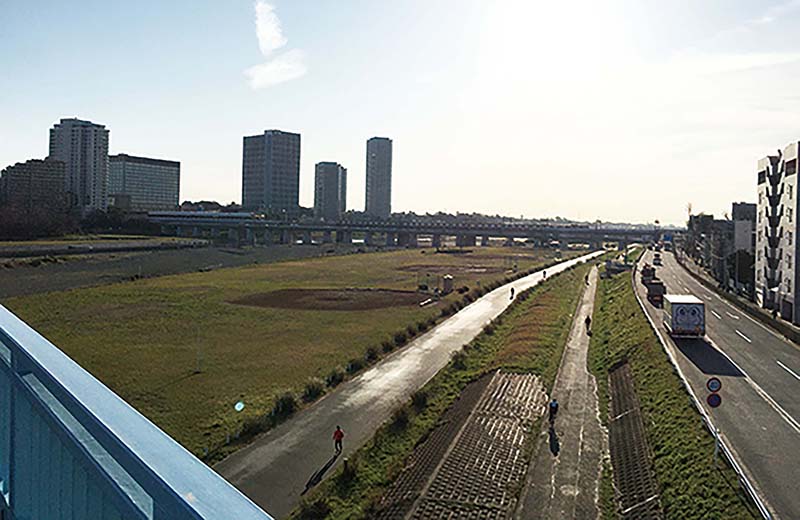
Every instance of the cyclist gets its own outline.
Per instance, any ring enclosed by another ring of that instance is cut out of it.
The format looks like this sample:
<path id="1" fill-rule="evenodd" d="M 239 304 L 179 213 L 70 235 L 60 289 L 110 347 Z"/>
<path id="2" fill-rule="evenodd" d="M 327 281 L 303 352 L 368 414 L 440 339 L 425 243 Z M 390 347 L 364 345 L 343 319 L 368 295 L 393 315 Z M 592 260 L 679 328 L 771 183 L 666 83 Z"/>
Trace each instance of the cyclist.
<path id="1" fill-rule="evenodd" d="M 559 405 L 557 401 L 554 397 L 549 404 L 549 421 L 552 427 L 554 425 L 555 419 L 558 412 Z"/>

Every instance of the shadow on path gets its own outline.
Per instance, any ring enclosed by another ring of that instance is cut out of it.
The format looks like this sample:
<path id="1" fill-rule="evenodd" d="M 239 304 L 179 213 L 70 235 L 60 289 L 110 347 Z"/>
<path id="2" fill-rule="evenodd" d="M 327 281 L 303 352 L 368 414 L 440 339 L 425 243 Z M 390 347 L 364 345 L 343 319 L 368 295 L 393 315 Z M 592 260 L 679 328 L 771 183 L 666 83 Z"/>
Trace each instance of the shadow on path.
<path id="1" fill-rule="evenodd" d="M 301 497 L 313 487 L 320 483 L 325 474 L 333 465 L 339 456 L 341 452 L 337 452 L 326 462 L 327 463 L 323 466 L 312 475 L 306 484 L 304 491 L 301 493 Z"/>
<path id="2" fill-rule="evenodd" d="M 741 377 L 745 376 L 729 359 L 706 340 L 702 338 L 696 339 L 675 339 L 675 344 L 684 356 L 688 359 L 700 370 L 705 374 Z"/>
<path id="3" fill-rule="evenodd" d="M 549 447 L 551 452 L 554 456 L 558 456 L 560 449 L 560 445 L 558 437 L 554 427 L 552 425 L 549 429 Z"/>

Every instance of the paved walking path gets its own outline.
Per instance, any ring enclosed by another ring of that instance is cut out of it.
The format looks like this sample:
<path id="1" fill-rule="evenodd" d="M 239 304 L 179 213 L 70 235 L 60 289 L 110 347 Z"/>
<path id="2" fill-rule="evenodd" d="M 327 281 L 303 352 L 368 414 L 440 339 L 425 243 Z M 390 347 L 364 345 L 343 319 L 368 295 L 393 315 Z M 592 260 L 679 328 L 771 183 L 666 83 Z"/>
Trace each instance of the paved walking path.
<path id="1" fill-rule="evenodd" d="M 597 280 L 597 270 L 592 268 L 587 287 L 579 304 L 552 394 L 560 402 L 555 429 L 551 430 L 545 425 L 529 469 L 528 479 L 522 495 L 516 517 L 522 519 L 536 518 L 549 519 L 598 518 L 597 500 L 601 458 L 607 441 L 599 419 L 596 379 L 587 371 L 587 357 L 589 341 L 584 322 L 586 316 L 592 314 Z"/>
<path id="2" fill-rule="evenodd" d="M 252 444 L 219 463 L 215 469 L 255 502 L 276 518 L 286 517 L 297 504 L 309 478 L 328 462 L 333 454 L 332 434 L 337 424 L 345 431 L 343 455 L 336 460 L 323 478 L 333 473 L 333 467 L 371 438 L 379 427 L 399 404 L 407 401 L 412 393 L 427 382 L 449 361 L 451 354 L 473 339 L 489 321 L 501 313 L 510 303 L 510 288 L 514 287 L 516 294 L 539 283 L 543 278 L 539 271 L 489 293 L 354 379 L 345 383 L 313 405 L 303 410 L 290 420 L 267 433 Z M 546 268 L 549 276 L 603 252 L 597 252 Z"/>

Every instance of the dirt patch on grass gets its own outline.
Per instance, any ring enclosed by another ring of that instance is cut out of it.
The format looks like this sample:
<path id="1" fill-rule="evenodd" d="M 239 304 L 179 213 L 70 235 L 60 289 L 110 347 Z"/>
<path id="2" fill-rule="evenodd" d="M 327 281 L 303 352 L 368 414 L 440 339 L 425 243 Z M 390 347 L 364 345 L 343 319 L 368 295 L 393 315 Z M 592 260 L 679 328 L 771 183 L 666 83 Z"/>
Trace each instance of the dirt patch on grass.
<path id="1" fill-rule="evenodd" d="M 399 306 L 417 305 L 429 296 L 410 291 L 406 291 L 382 289 L 363 289 L 347 288 L 345 289 L 285 289 L 264 293 L 252 294 L 229 302 L 235 304 L 262 307 L 313 310 L 367 310 Z"/>
<path id="2" fill-rule="evenodd" d="M 504 267 L 489 265 L 448 265 L 426 264 L 413 264 L 396 268 L 401 271 L 414 272 L 419 272 L 437 274 L 468 273 L 496 273 L 505 271 Z"/>

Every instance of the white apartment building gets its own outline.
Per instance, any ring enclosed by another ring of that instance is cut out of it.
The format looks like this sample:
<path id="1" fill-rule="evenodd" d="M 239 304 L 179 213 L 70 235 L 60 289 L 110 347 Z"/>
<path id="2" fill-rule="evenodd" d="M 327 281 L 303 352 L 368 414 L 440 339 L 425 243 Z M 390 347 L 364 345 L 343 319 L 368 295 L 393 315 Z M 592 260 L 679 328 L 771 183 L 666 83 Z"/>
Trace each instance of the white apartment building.
<path id="1" fill-rule="evenodd" d="M 50 130 L 49 157 L 65 162 L 65 188 L 72 208 L 80 210 L 83 215 L 92 210 L 107 210 L 108 194 L 107 189 L 109 164 L 108 160 L 109 132 L 105 126 L 82 120 L 71 118 L 61 120 Z"/>

